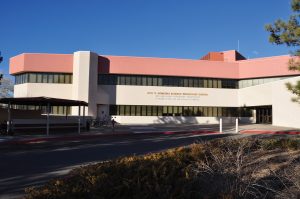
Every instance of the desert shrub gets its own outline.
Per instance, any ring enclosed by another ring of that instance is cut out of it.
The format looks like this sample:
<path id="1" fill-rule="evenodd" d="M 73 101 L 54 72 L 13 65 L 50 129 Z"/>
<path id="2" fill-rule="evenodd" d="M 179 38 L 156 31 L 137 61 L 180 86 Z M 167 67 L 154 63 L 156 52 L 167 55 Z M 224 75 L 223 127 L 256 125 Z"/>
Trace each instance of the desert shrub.
<path id="1" fill-rule="evenodd" d="M 300 139 L 298 138 L 279 138 L 277 139 L 264 139 L 260 142 L 263 149 L 269 150 L 280 149 L 288 149 L 295 150 L 300 149 Z"/>
<path id="2" fill-rule="evenodd" d="M 300 198 L 300 158 L 296 158 L 292 163 L 290 163 L 289 167 L 284 168 L 282 171 L 277 174 L 278 178 L 283 182 L 284 182 L 285 189 L 280 190 L 276 196 L 276 198 L 280 199 L 293 198 L 297 199 Z"/>
<path id="3" fill-rule="evenodd" d="M 258 167 L 250 167 L 251 157 L 254 152 L 283 148 L 292 149 L 299 149 L 299 139 L 289 141 L 278 139 L 259 139 L 245 138 L 243 139 L 219 139 L 208 142 L 202 142 L 194 144 L 188 147 L 181 147 L 163 152 L 159 153 L 154 153 L 141 156 L 131 156 L 86 166 L 72 170 L 69 175 L 63 178 L 50 181 L 42 187 L 27 189 L 25 198 L 29 199 L 56 198 L 107 198 L 111 199 L 116 198 L 207 198 L 222 198 L 226 199 L 245 198 L 275 198 L 276 192 L 268 189 L 261 185 L 259 180 L 251 175 L 256 171 Z M 282 193 L 284 187 L 280 185 Z"/>

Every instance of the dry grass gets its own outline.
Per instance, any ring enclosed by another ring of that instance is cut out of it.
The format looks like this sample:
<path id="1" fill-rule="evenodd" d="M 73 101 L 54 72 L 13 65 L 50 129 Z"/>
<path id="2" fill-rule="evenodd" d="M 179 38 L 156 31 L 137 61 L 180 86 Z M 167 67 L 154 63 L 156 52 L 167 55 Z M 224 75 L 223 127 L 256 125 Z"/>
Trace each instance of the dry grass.
<path id="1" fill-rule="evenodd" d="M 295 138 L 285 139 L 272 138 L 256 139 L 248 138 L 246 139 L 222 139 L 194 144 L 189 147 L 172 149 L 165 152 L 150 154 L 142 156 L 132 156 L 87 166 L 73 170 L 66 178 L 53 180 L 41 187 L 27 189 L 26 199 L 37 198 L 138 198 L 220 198 L 226 199 L 243 198 L 300 198 L 300 139 Z"/>

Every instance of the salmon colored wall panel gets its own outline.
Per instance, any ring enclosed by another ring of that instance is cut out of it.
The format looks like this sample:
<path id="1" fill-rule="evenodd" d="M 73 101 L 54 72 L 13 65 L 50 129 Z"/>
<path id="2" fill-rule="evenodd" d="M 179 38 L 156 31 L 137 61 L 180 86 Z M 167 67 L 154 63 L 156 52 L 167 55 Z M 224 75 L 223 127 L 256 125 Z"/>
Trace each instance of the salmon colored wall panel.
<path id="1" fill-rule="evenodd" d="M 287 65 L 290 58 L 289 56 L 281 56 L 237 61 L 219 61 L 197 60 L 166 58 L 134 57 L 118 56 L 98 56 L 98 73 L 129 74 L 179 76 L 201 77 L 242 79 L 247 78 L 269 77 L 274 76 L 300 75 L 300 72 L 289 71 Z M 25 72 L 50 72 L 73 73 L 73 54 L 42 54 L 26 53 L 10 58 L 10 73 L 15 74 Z M 225 51 L 224 53 L 225 58 L 232 60 L 235 51 Z"/>
<path id="2" fill-rule="evenodd" d="M 14 57 L 10 59 L 10 74 L 15 74 L 25 72 L 47 72 L 68 73 L 72 73 L 73 69 L 73 54 L 44 54 L 26 53 Z"/>
<path id="3" fill-rule="evenodd" d="M 210 55 L 210 59 L 208 60 L 215 61 L 224 61 L 224 58 L 223 53 L 219 52 L 211 52 Z"/>
<path id="4" fill-rule="evenodd" d="M 200 59 L 200 60 L 204 60 L 217 61 L 224 61 L 224 59 L 223 52 L 209 52 L 209 53 L 201 58 Z"/>
<path id="5" fill-rule="evenodd" d="M 209 54 L 206 55 L 199 59 L 202 60 L 209 60 Z"/>
<path id="6" fill-rule="evenodd" d="M 10 59 L 9 66 L 9 70 L 10 74 L 13 74 L 18 72 L 16 71 L 20 71 L 24 70 L 24 56 L 25 58 L 24 54 L 20 54 L 20 55 L 15 56 L 11 58 Z"/>
<path id="7" fill-rule="evenodd" d="M 290 71 L 288 68 L 288 62 L 290 58 L 290 56 L 279 56 L 275 57 L 262 58 L 247 60 L 239 61 L 239 78 L 250 78 L 261 77 L 274 76 L 278 76 L 295 75 L 300 74 L 300 72 Z"/>
<path id="8" fill-rule="evenodd" d="M 236 51 L 234 50 L 230 50 L 228 51 L 224 51 L 223 53 L 224 57 L 224 61 L 232 62 L 236 61 Z"/>
<path id="9" fill-rule="evenodd" d="M 195 60 L 176 59 L 166 58 L 157 58 L 135 57 L 109 56 L 105 56 L 109 61 L 107 62 L 106 67 L 102 66 L 100 62 L 99 67 L 99 72 L 102 73 L 129 74 L 159 75 L 180 76 L 202 77 L 227 78 L 238 78 L 238 63 L 229 63 L 217 61 Z"/>
<path id="10" fill-rule="evenodd" d="M 298 72 L 288 70 L 288 64 L 289 56 L 281 56 L 246 60 L 226 62 L 226 61 L 189 60 L 180 59 L 160 58 L 130 57 L 114 56 L 101 57 L 105 60 L 99 63 L 99 73 L 131 74 L 158 75 L 183 76 L 201 77 L 224 78 L 232 78 L 237 79 L 279 76 L 300 75 L 300 73 Z M 235 51 L 225 51 L 226 56 L 229 60 L 233 60 L 235 55 Z"/>

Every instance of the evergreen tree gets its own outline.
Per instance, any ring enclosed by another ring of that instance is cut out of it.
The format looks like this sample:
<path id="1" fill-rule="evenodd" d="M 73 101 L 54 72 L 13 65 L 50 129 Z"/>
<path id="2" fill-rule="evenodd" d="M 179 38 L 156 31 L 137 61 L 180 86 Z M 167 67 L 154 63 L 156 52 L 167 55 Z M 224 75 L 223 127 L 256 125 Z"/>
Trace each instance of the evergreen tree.
<path id="1" fill-rule="evenodd" d="M 299 23 L 300 19 L 300 0 L 292 0 L 291 3 L 291 8 L 293 12 L 293 13 L 287 21 L 282 21 L 284 20 L 279 19 L 272 24 L 266 25 L 266 29 L 270 34 L 269 38 L 269 42 L 279 45 L 283 45 L 284 44 L 288 46 L 289 47 L 296 48 L 300 47 L 300 27 Z M 293 51 L 293 55 L 294 57 L 290 59 L 289 64 L 289 69 L 295 71 L 300 71 L 300 49 L 297 49 Z M 293 98 L 292 100 L 296 102 L 300 102 L 300 82 L 299 80 L 296 84 L 286 83 L 287 87 L 291 92 L 297 96 L 297 97 Z"/>

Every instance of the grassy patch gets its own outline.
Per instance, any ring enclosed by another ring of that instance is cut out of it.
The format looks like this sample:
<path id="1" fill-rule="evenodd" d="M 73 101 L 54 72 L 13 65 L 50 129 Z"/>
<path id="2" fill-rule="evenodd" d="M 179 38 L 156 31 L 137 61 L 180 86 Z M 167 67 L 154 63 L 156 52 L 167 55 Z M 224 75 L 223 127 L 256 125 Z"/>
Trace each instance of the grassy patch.
<path id="1" fill-rule="evenodd" d="M 208 142 L 194 144 L 188 147 L 174 149 L 159 153 L 155 153 L 142 156 L 131 156 L 79 168 L 74 170 L 65 178 L 52 180 L 42 187 L 25 189 L 27 193 L 25 198 L 29 199 L 36 198 L 110 198 L 215 198 L 222 198 L 226 199 L 241 198 L 296 198 L 300 196 L 300 172 L 298 172 L 300 160 L 300 139 L 295 138 L 287 139 L 266 138 L 262 139 L 220 139 Z"/>

